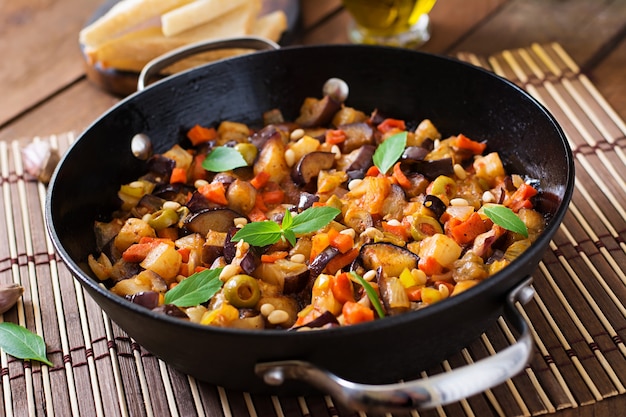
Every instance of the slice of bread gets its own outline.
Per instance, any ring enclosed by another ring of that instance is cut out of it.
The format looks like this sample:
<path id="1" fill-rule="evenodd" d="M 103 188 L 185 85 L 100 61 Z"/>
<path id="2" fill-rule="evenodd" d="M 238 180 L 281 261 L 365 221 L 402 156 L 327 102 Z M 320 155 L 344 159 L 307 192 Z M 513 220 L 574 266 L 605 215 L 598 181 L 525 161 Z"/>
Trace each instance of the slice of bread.
<path id="1" fill-rule="evenodd" d="M 84 28 L 79 34 L 79 41 L 82 45 L 90 47 L 95 47 L 124 33 L 129 31 L 134 27 L 141 25 L 154 18 L 158 17 L 171 10 L 178 8 L 194 1 L 195 0 L 123 0 L 115 4 L 109 11 L 90 25 Z"/>
<path id="2" fill-rule="evenodd" d="M 196 0 L 196 1 L 170 11 L 161 16 L 161 26 L 164 35 L 168 37 L 173 36 L 190 29 L 216 19 L 228 12 L 242 5 L 247 0 Z"/>

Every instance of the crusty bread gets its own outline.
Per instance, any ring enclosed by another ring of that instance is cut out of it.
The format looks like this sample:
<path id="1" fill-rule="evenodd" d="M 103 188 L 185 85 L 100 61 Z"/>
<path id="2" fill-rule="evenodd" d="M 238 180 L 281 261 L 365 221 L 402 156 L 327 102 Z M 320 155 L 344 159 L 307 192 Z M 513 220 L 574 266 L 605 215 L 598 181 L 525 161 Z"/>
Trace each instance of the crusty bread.
<path id="1" fill-rule="evenodd" d="M 185 26 L 189 28 L 170 36 L 165 35 L 158 20 L 155 25 L 154 19 L 148 23 L 138 24 L 133 29 L 120 32 L 115 36 L 95 45 L 87 44 L 83 48 L 89 64 L 102 68 L 138 72 L 151 60 L 172 50 L 198 41 L 249 35 L 254 35 L 277 41 L 287 27 L 286 13 L 280 10 L 258 17 L 261 7 L 261 0 L 237 0 L 239 5 L 204 23 L 198 25 L 190 21 Z M 170 66 L 165 72 L 171 73 L 219 59 L 247 52 L 250 50 L 236 49 L 205 52 Z M 174 10 L 184 9 L 195 3 L 208 4 L 198 0 Z M 155 0 L 121 0 L 135 2 L 139 1 L 150 2 Z"/>
<path id="2" fill-rule="evenodd" d="M 173 36 L 190 29 L 216 19 L 245 3 L 246 0 L 197 0 L 188 4 L 170 11 L 161 16 L 161 26 L 164 35 L 168 37 Z"/>
<path id="3" fill-rule="evenodd" d="M 123 0 L 115 4 L 111 9 L 100 18 L 79 32 L 79 41 L 82 45 L 94 47 L 107 41 L 153 18 L 158 17 L 171 10 L 192 2 L 193 0 Z"/>

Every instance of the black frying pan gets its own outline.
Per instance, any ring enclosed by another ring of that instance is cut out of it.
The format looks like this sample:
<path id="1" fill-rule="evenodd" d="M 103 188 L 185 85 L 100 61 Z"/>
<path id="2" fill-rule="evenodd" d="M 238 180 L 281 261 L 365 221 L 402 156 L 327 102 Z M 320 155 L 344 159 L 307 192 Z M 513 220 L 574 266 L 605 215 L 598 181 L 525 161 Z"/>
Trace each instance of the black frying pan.
<path id="1" fill-rule="evenodd" d="M 78 280 L 112 320 L 147 349 L 176 368 L 199 379 L 233 389 L 270 393 L 301 393 L 309 385 L 291 379 L 304 380 L 359 408 L 431 406 L 457 399 L 476 391 L 451 393 L 445 388 L 420 385 L 409 392 L 366 393 L 350 391 L 342 381 L 330 380 L 317 367 L 351 381 L 369 384 L 385 384 L 417 377 L 420 371 L 432 366 L 474 340 L 506 310 L 517 327 L 525 327 L 510 304 L 533 294 L 526 285 L 563 217 L 572 194 L 574 178 L 573 158 L 563 133 L 551 115 L 523 90 L 491 73 L 453 59 L 402 49 L 349 45 L 337 46 L 291 47 L 273 51 L 263 51 L 198 68 L 158 82 L 120 102 L 86 130 L 64 156 L 51 180 L 46 206 L 47 227 L 59 254 Z M 378 109 L 396 118 L 417 121 L 429 117 L 444 136 L 462 133 L 477 140 L 487 140 L 489 150 L 498 150 L 508 170 L 541 180 L 537 208 L 551 218 L 548 227 L 535 244 L 507 268 L 460 295 L 418 311 L 355 326 L 311 332 L 253 331 L 204 327 L 154 313 L 116 296 L 99 286 L 86 265 L 87 255 L 96 251 L 92 227 L 94 219 L 103 219 L 117 207 L 117 187 L 142 175 L 146 165 L 131 154 L 130 141 L 136 133 L 145 133 L 153 140 L 156 152 L 162 152 L 181 140 L 185 132 L 196 123 L 211 125 L 227 119 L 258 126 L 264 111 L 279 107 L 287 119 L 295 119 L 305 96 L 320 97 L 323 83 L 332 76 L 346 80 L 351 90 L 346 104 L 366 112 Z M 493 359 L 499 383 L 524 367 L 531 351 L 530 335 L 525 331 L 513 357 Z M 483 390 L 489 387 L 477 383 L 488 371 L 468 368 L 462 384 Z"/>

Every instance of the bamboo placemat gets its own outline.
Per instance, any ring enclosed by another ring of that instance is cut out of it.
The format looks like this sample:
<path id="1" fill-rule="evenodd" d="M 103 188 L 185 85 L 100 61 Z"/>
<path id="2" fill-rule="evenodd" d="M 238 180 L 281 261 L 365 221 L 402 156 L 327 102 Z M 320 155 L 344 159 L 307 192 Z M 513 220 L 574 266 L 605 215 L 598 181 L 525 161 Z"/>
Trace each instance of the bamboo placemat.
<path id="1" fill-rule="evenodd" d="M 459 58 L 490 69 L 518 83 L 548 107 L 562 125 L 575 155 L 577 174 L 575 192 L 568 214 L 534 275 L 535 299 L 520 310 L 531 326 L 537 352 L 525 372 L 490 391 L 438 409 L 405 414 L 415 416 L 533 416 L 554 413 L 561 409 L 589 406 L 626 393 L 626 305 L 626 185 L 623 178 L 626 171 L 626 126 L 558 43 L 508 51 L 488 58 L 462 53 Z M 0 282 L 20 282 L 27 290 L 17 306 L 0 318 L 22 325 L 44 337 L 53 367 L 21 361 L 1 353 L 1 380 L 0 415 L 68 416 L 366 416 L 345 409 L 328 397 L 287 398 L 261 396 L 227 390 L 198 381 L 176 371 L 144 350 L 115 325 L 82 290 L 55 253 L 45 231 L 43 216 L 45 187 L 24 173 L 19 150 L 31 139 L 0 143 L 1 199 L 0 214 Z M 502 319 L 477 340 L 436 368 L 424 373 L 424 377 L 476 361 L 506 347 L 515 339 Z M 34 139 L 48 141 L 62 151 L 76 138 L 70 133 Z"/>

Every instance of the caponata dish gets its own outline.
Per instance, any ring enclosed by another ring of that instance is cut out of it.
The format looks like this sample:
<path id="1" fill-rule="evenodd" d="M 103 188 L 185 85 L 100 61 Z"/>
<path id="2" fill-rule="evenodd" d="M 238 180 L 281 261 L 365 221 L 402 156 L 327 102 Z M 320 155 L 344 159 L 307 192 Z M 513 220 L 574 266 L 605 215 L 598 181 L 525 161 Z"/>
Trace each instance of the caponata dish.
<path id="1" fill-rule="evenodd" d="M 215 127 L 199 124 L 188 129 L 185 140 L 165 152 L 149 158 L 145 175 L 119 187 L 120 208 L 108 221 L 95 221 L 97 251 L 87 259 L 92 272 L 114 293 L 156 311 L 205 325 L 254 329 L 272 328 L 305 329 L 352 325 L 419 309 L 457 295 L 500 271 L 528 248 L 545 227 L 545 217 L 532 207 L 538 181 L 506 172 L 497 152 L 489 151 L 487 143 L 460 133 L 444 138 L 430 120 L 412 121 L 396 119 L 377 110 L 368 115 L 326 96 L 304 100 L 298 119 L 286 122 L 278 109 L 263 113 L 263 125 L 257 128 L 234 121 L 224 121 Z"/>

